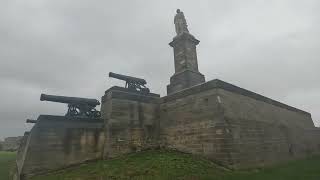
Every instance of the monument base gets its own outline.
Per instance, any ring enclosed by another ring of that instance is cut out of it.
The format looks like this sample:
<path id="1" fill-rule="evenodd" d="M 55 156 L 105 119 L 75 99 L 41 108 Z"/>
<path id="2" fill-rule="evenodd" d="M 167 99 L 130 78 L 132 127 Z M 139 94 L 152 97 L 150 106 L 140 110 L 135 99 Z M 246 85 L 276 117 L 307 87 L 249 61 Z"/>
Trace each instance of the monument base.
<path id="1" fill-rule="evenodd" d="M 158 94 L 140 92 L 120 87 L 114 86 L 107 90 L 102 98 L 102 102 L 101 107 L 102 117 L 105 121 L 107 138 L 105 144 L 107 148 L 105 148 L 104 157 L 105 158 L 115 157 L 120 155 L 157 147 L 159 124 L 158 114 L 160 95 Z"/>
<path id="2" fill-rule="evenodd" d="M 179 73 L 175 73 L 170 79 L 170 83 L 167 87 L 167 94 L 171 94 L 187 88 L 200 84 L 205 82 L 205 78 L 204 75 L 199 72 L 197 72 L 189 70 L 185 70 L 185 71 Z"/>

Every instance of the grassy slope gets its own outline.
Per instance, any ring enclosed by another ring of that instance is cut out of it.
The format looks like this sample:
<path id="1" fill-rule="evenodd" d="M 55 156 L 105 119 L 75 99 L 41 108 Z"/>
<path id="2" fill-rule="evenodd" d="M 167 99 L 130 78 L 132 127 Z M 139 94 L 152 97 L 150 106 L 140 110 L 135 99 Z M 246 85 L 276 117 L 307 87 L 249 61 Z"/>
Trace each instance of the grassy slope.
<path id="1" fill-rule="evenodd" d="M 161 179 L 188 179 L 193 180 L 204 179 L 237 180 L 248 180 L 252 179 L 267 180 L 320 180 L 320 156 L 298 161 L 294 161 L 274 167 L 256 171 L 229 171 L 221 169 L 209 161 L 185 154 L 175 152 L 161 151 L 148 151 L 143 153 L 132 154 L 115 159 L 105 161 L 101 161 L 93 163 L 84 164 L 80 166 L 68 169 L 43 176 L 34 177 L 32 180 L 94 180 L 121 179 L 150 179 L 154 180 Z"/>
<path id="2" fill-rule="evenodd" d="M 12 168 L 13 167 L 16 155 L 16 153 L 12 152 L 1 152 L 0 150 L 0 179 L 3 180 L 11 180 L 9 176 L 10 172 L 10 171 Z"/>

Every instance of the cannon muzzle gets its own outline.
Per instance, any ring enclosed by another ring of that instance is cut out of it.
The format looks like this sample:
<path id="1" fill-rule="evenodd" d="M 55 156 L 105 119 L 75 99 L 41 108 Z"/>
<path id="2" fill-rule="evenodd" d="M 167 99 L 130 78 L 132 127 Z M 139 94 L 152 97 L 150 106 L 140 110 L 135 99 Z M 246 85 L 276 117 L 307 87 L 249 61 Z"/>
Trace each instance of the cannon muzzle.
<path id="1" fill-rule="evenodd" d="M 37 123 L 37 120 L 29 119 L 28 120 L 27 118 L 26 123 Z"/>
<path id="2" fill-rule="evenodd" d="M 26 123 L 37 123 L 37 120 L 32 119 L 28 119 L 27 118 Z"/>

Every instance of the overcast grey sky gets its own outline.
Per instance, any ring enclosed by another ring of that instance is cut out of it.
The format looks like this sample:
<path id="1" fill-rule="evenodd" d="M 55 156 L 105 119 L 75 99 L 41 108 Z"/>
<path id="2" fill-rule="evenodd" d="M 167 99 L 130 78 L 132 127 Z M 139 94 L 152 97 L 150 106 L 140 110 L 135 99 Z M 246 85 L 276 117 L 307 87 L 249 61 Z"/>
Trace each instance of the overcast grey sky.
<path id="1" fill-rule="evenodd" d="M 113 85 L 123 85 L 122 82 L 108 78 L 106 74 L 110 71 L 146 78 L 153 92 L 166 95 L 166 86 L 174 70 L 173 61 L 173 50 L 168 44 L 175 34 L 173 20 L 177 8 L 181 9 L 185 14 L 191 33 L 200 40 L 198 51 L 199 68 L 208 80 L 217 78 L 312 113 L 312 117 L 316 125 L 320 125 L 320 33 L 320 0 L 208 0 L 190 1 L 182 0 L 178 1 L 168 0 L 155 1 L 149 0 L 110 1 L 60 0 L 1 0 L 0 5 L 0 123 L 0 137 L 21 135 L 31 126 L 24 123 L 26 118 L 36 118 L 40 114 L 65 114 L 66 105 L 39 101 L 40 93 L 87 97 L 100 99 L 106 89 Z"/>

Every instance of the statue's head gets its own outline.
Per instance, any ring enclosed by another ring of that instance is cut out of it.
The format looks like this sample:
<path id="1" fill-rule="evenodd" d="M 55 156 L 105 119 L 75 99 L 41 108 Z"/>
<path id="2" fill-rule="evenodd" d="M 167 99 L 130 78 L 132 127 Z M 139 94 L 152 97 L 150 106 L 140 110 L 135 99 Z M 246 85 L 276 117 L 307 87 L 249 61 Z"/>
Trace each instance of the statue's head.
<path id="1" fill-rule="evenodd" d="M 181 12 L 180 9 L 177 9 L 176 12 L 179 13 Z"/>

